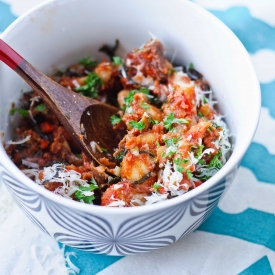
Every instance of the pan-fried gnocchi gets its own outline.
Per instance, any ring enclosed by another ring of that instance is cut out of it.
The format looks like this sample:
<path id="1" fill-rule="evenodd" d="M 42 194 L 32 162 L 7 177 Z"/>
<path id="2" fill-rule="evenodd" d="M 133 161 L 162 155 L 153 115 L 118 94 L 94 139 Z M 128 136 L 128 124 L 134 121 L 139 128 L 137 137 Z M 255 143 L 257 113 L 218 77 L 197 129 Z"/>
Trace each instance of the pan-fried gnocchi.
<path id="1" fill-rule="evenodd" d="M 35 92 L 24 93 L 22 107 L 11 109 L 11 114 L 17 112 L 24 117 L 17 131 L 18 139 L 7 147 L 7 152 L 18 167 L 38 184 L 61 196 L 89 204 L 101 205 L 107 207 L 133 207 L 155 203 L 181 195 L 198 187 L 220 170 L 228 159 L 231 148 L 228 129 L 222 115 L 218 112 L 217 104 L 209 83 L 191 65 L 179 67 L 173 66 L 165 56 L 163 47 L 160 41 L 154 38 L 139 48 L 130 51 L 124 60 L 111 51 L 107 51 L 110 61 L 97 62 L 88 57 L 73 65 L 64 72 L 60 72 L 51 78 L 75 92 L 120 107 L 120 111 L 109 119 L 115 129 L 126 129 L 127 133 L 121 140 L 114 152 L 108 152 L 98 144 L 91 142 L 92 150 L 101 150 L 106 156 L 102 158 L 100 166 L 90 161 L 77 147 L 70 136 Z"/>

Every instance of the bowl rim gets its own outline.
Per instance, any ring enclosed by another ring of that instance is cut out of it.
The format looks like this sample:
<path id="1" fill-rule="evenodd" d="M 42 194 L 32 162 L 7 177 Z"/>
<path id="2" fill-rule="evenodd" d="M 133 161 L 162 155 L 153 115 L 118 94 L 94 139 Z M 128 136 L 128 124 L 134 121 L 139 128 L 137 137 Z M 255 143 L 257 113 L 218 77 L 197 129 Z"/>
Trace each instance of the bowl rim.
<path id="1" fill-rule="evenodd" d="M 20 181 L 30 189 L 36 192 L 40 195 L 58 204 L 77 210 L 81 212 L 111 215 L 132 214 L 144 214 L 172 207 L 187 202 L 205 192 L 225 178 L 233 169 L 237 169 L 241 161 L 251 142 L 257 128 L 260 116 L 261 104 L 261 100 L 260 85 L 253 65 L 248 53 L 242 43 L 230 29 L 221 21 L 207 10 L 196 4 L 190 1 L 180 0 L 183 5 L 189 5 L 203 16 L 212 21 L 219 28 L 224 32 L 242 53 L 245 57 L 248 66 L 249 72 L 252 76 L 251 81 L 253 83 L 255 91 L 257 90 L 257 97 L 258 107 L 252 111 L 254 111 L 254 118 L 255 120 L 250 129 L 250 133 L 243 142 L 241 149 L 237 152 L 233 149 L 231 155 L 223 167 L 215 175 L 198 187 L 182 195 L 172 199 L 153 204 L 136 207 L 105 207 L 87 204 L 67 199 L 57 195 L 35 183 L 23 173 L 21 171 L 11 160 L 6 153 L 2 143 L 1 142 L 0 151 L 1 158 L 0 162 L 9 172 L 14 171 L 15 178 Z M 39 4 L 17 18 L 0 36 L 4 41 L 6 36 L 24 20 L 28 18 L 31 14 L 51 5 L 59 5 L 67 1 L 65 0 L 48 0 Z"/>

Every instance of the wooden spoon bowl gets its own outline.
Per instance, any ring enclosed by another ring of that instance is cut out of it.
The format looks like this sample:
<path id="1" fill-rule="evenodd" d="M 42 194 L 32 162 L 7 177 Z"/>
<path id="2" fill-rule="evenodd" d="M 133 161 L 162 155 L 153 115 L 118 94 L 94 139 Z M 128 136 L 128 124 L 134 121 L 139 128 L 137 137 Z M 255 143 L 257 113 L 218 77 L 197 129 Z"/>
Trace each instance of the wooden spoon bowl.
<path id="1" fill-rule="evenodd" d="M 84 96 L 71 91 L 55 82 L 44 74 L 35 68 L 8 45 L 4 41 L 0 39 L 0 59 L 20 76 L 37 92 L 47 105 L 55 114 L 60 121 L 73 138 L 80 148 L 86 155 L 101 165 L 100 159 L 104 157 L 111 159 L 114 150 L 117 146 L 120 138 L 122 138 L 125 131 L 118 131 L 114 130 L 110 121 L 111 116 L 118 113 L 119 109 L 112 106 Z M 107 153 L 101 148 L 106 149 Z M 91 144 L 96 146 L 91 147 Z"/>

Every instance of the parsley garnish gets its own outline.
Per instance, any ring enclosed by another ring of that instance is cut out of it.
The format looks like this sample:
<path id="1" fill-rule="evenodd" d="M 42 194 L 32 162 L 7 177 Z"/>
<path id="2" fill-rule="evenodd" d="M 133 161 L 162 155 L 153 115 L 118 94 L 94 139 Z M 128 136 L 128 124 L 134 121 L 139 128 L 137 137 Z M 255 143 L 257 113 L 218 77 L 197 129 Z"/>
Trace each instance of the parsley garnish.
<path id="1" fill-rule="evenodd" d="M 172 69 L 169 69 L 168 74 L 168 76 L 170 76 L 174 73 L 177 72 L 174 68 L 170 68 Z"/>
<path id="2" fill-rule="evenodd" d="M 208 101 L 205 96 L 204 98 L 203 96 L 202 100 L 205 105 L 206 103 L 207 105 Z"/>
<path id="3" fill-rule="evenodd" d="M 188 179 L 191 179 L 193 176 L 192 172 L 190 170 L 186 170 L 186 174 Z"/>
<path id="4" fill-rule="evenodd" d="M 176 123 L 179 124 L 185 124 L 189 122 L 186 119 L 182 118 L 175 118 L 174 113 L 171 113 L 163 120 L 164 126 L 169 132 L 172 126 L 172 124 Z"/>
<path id="5" fill-rule="evenodd" d="M 131 90 L 128 94 L 124 99 L 124 101 L 127 109 L 128 108 L 129 108 L 134 99 L 134 95 L 137 93 L 143 93 L 149 96 L 149 90 L 146 88 L 141 88 L 138 90 Z"/>
<path id="6" fill-rule="evenodd" d="M 212 122 L 212 126 L 216 128 L 217 129 L 222 129 L 222 127 L 217 124 L 218 123 Z"/>
<path id="7" fill-rule="evenodd" d="M 122 118 L 115 115 L 112 115 L 110 119 L 112 125 L 116 125 L 120 123 L 122 120 Z"/>
<path id="8" fill-rule="evenodd" d="M 145 93 L 143 94 L 149 95 L 149 89 L 147 88 L 140 88 L 138 92 Z"/>
<path id="9" fill-rule="evenodd" d="M 159 189 L 161 186 L 159 183 L 155 182 L 152 187 L 153 187 L 154 191 L 158 193 L 159 191 Z"/>
<path id="10" fill-rule="evenodd" d="M 108 150 L 106 148 L 100 147 L 101 151 L 105 153 L 108 153 Z"/>
<path id="11" fill-rule="evenodd" d="M 181 138 L 172 137 L 174 138 L 169 139 L 165 139 L 164 141 L 167 148 L 166 151 L 168 153 L 163 154 L 162 157 L 173 156 L 171 155 L 175 154 L 178 148 L 178 144 L 177 144 L 180 139 Z"/>
<path id="12" fill-rule="evenodd" d="M 173 160 L 177 171 L 181 173 L 185 170 L 184 169 L 181 165 L 181 164 L 185 163 L 184 159 L 176 158 L 178 159 L 175 159 Z"/>
<path id="13" fill-rule="evenodd" d="M 78 88 L 75 88 L 76 91 L 81 91 L 81 94 L 85 96 L 93 98 L 98 96 L 98 90 L 103 83 L 103 81 L 99 78 L 97 74 L 93 72 L 90 72 L 85 80 L 86 85 L 84 85 Z"/>
<path id="14" fill-rule="evenodd" d="M 42 112 L 46 109 L 46 105 L 44 104 L 40 104 L 36 106 L 35 109 L 36 110 L 40 112 Z"/>
<path id="15" fill-rule="evenodd" d="M 79 63 L 82 65 L 89 67 L 97 66 L 98 62 L 94 61 L 91 60 L 90 56 L 86 57 L 82 59 L 81 59 Z"/>
<path id="16" fill-rule="evenodd" d="M 135 128 L 139 130 L 143 130 L 145 127 L 145 123 L 142 121 L 137 122 L 135 121 L 130 121 L 129 124 L 132 128 Z"/>
<path id="17" fill-rule="evenodd" d="M 127 151 L 125 150 L 119 153 L 119 154 L 115 156 L 115 160 L 118 161 L 122 161 L 124 157 L 125 156 Z"/>
<path id="18" fill-rule="evenodd" d="M 198 162 L 198 164 L 203 165 L 207 164 L 206 163 L 205 160 L 201 159 L 199 159 Z"/>
<path id="19" fill-rule="evenodd" d="M 141 106 L 144 110 L 146 110 L 150 109 L 150 107 L 147 102 L 143 102 L 142 101 Z"/>
<path id="20" fill-rule="evenodd" d="M 202 150 L 203 152 L 204 145 L 199 145 L 198 150 L 196 153 L 196 156 L 194 157 L 199 158 L 202 154 Z"/>
<path id="21" fill-rule="evenodd" d="M 176 145 L 177 143 L 180 139 L 181 138 L 173 137 L 170 139 L 165 139 L 164 141 L 167 147 Z"/>
<path id="22" fill-rule="evenodd" d="M 128 108 L 129 108 L 134 99 L 134 95 L 136 94 L 136 90 L 131 90 L 128 94 L 124 99 L 124 101 L 127 109 Z"/>
<path id="23" fill-rule="evenodd" d="M 211 160 L 208 166 L 208 168 L 213 167 L 214 167 L 218 169 L 220 169 L 222 166 L 222 164 L 220 160 L 219 159 L 219 158 L 222 154 L 220 150 Z"/>
<path id="24" fill-rule="evenodd" d="M 88 186 L 79 186 L 79 188 L 74 194 L 75 199 L 81 201 L 79 200 L 84 200 L 82 201 L 88 204 L 91 204 L 94 199 L 95 199 L 94 195 L 87 196 L 84 192 L 86 191 L 90 192 L 98 188 L 99 188 L 95 180 L 93 179 L 91 179 L 91 184 Z"/>
<path id="25" fill-rule="evenodd" d="M 116 65 L 122 65 L 123 63 L 123 62 L 119 56 L 114 56 L 113 59 L 113 64 Z"/>
<path id="26" fill-rule="evenodd" d="M 10 114 L 13 115 L 17 112 L 18 113 L 22 116 L 25 117 L 27 117 L 29 114 L 28 110 L 23 109 L 19 108 L 13 108 L 10 110 Z"/>
<path id="27" fill-rule="evenodd" d="M 157 120 L 155 120 L 150 117 L 148 117 L 148 120 L 150 124 L 155 125 L 161 123 Z"/>

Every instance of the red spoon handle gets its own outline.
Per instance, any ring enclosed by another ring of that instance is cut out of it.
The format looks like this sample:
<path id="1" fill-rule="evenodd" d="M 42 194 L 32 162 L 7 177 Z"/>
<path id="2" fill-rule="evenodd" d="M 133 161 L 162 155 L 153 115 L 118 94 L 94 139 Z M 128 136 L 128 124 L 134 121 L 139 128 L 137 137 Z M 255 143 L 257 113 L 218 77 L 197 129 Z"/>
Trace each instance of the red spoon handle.
<path id="1" fill-rule="evenodd" d="M 8 45 L 1 39 L 0 40 L 0 60 L 1 60 L 12 69 L 14 70 L 23 60 L 23 58 Z"/>

